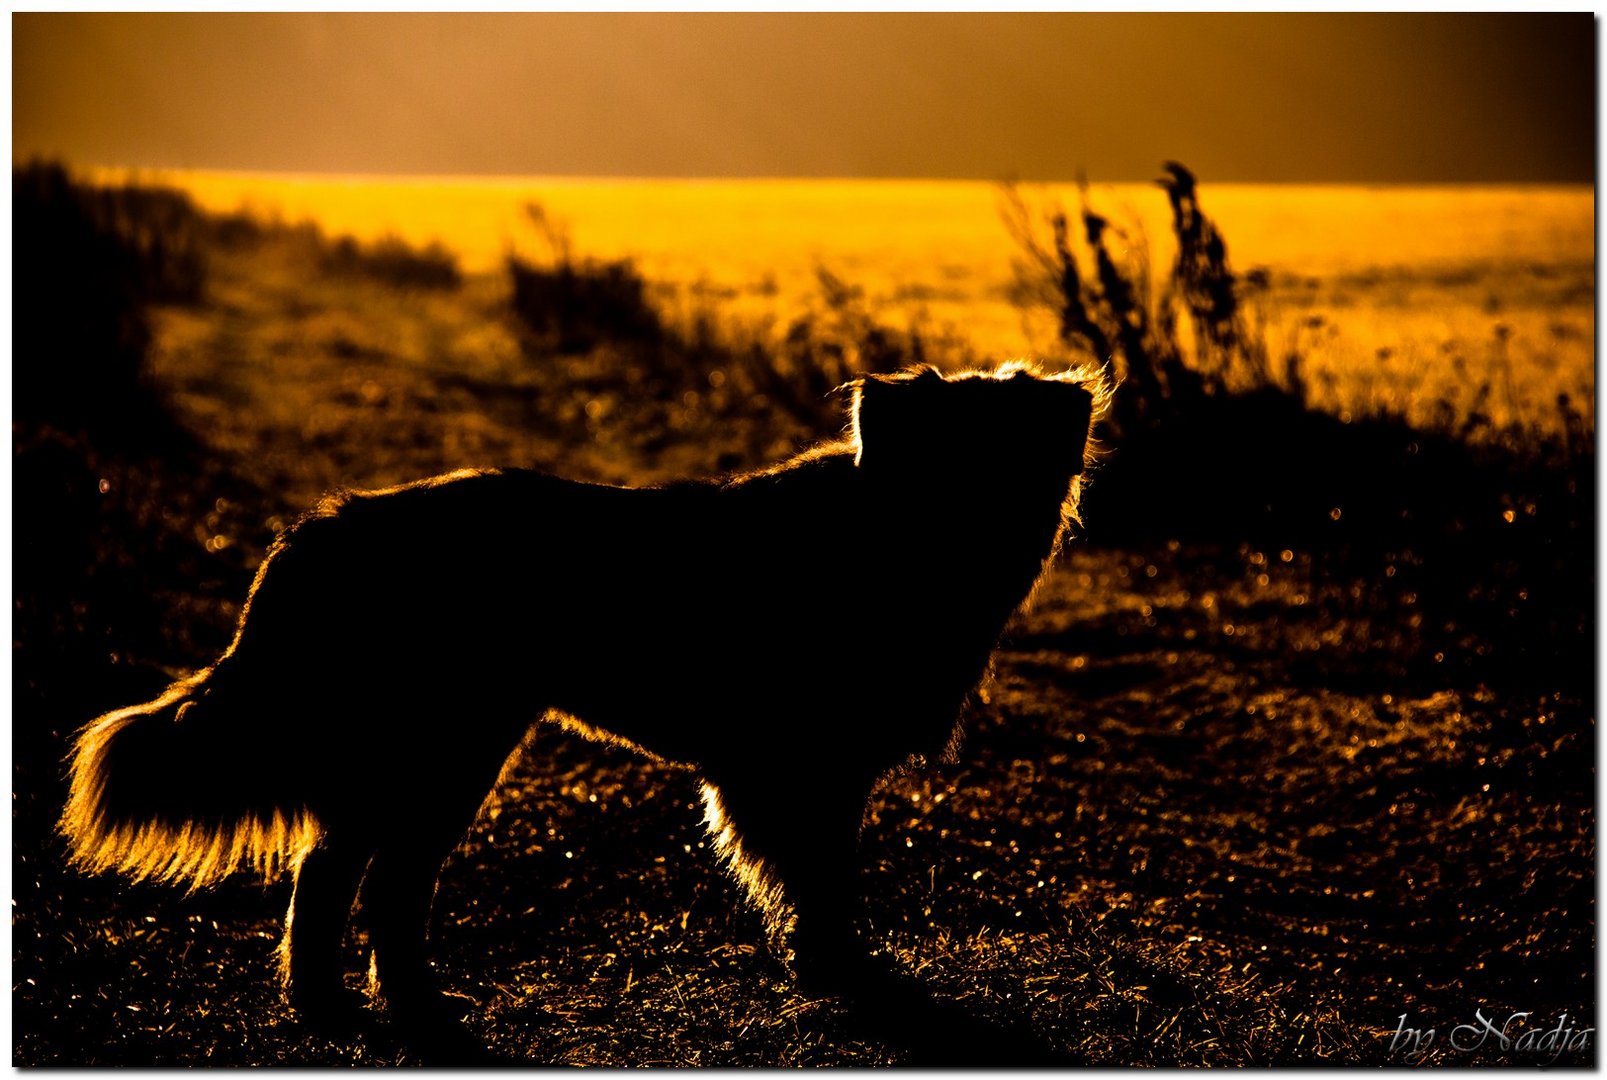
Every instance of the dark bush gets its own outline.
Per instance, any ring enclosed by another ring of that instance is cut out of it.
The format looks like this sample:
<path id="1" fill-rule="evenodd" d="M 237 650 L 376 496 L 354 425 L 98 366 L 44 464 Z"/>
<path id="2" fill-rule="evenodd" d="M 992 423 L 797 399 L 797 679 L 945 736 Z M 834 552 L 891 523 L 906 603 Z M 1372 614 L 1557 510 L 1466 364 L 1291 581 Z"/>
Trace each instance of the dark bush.
<path id="1" fill-rule="evenodd" d="M 68 429 L 95 427 L 108 434 L 127 430 L 150 396 L 142 375 L 150 333 L 145 310 L 150 303 L 194 303 L 205 287 L 204 222 L 187 195 L 162 188 L 95 188 L 76 182 L 62 165 L 36 162 L 13 170 L 14 415 L 18 420 L 44 422 Z"/>
<path id="2" fill-rule="evenodd" d="M 508 268 L 513 284 L 513 309 L 520 320 L 543 345 L 561 354 L 583 353 L 606 343 L 649 343 L 661 340 L 664 332 L 657 313 L 646 299 L 645 282 L 630 261 L 561 261 L 549 266 L 539 266 L 509 255 Z"/>
<path id="3" fill-rule="evenodd" d="M 629 259 L 609 261 L 576 257 L 567 226 L 548 215 L 538 203 L 527 204 L 524 212 L 548 248 L 548 257 L 542 264 L 510 253 L 506 262 L 512 283 L 512 305 L 515 316 L 533 338 L 532 344 L 539 350 L 566 355 L 582 354 L 607 344 L 645 345 L 663 342 L 666 332 L 658 312 L 648 301 L 646 281 Z"/>
<path id="4" fill-rule="evenodd" d="M 363 244 L 348 235 L 320 245 L 319 267 L 326 274 L 367 277 L 398 289 L 449 290 L 458 288 L 463 282 L 456 256 L 436 241 L 417 249 L 396 236 L 385 236 L 371 244 Z"/>

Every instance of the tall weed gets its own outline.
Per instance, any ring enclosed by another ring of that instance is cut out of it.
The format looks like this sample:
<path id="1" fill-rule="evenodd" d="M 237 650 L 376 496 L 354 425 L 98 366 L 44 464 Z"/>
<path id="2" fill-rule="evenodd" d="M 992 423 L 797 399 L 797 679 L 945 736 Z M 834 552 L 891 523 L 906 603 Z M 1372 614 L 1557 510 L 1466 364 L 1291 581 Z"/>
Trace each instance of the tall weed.
<path id="1" fill-rule="evenodd" d="M 1316 552 L 1318 570 L 1339 580 L 1381 574 L 1405 606 L 1422 609 L 1423 654 L 1443 661 L 1464 647 L 1468 627 L 1525 627 L 1468 657 L 1488 670 L 1495 655 L 1510 663 L 1512 673 L 1554 672 L 1559 659 L 1588 664 L 1594 633 L 1589 600 L 1594 579 L 1594 427 L 1572 399 L 1559 395 L 1555 430 L 1492 421 L 1494 395 L 1515 393 L 1510 362 L 1455 402 L 1441 401 L 1427 425 L 1413 425 L 1401 403 L 1373 400 L 1370 408 L 1326 412 L 1312 406 L 1295 334 L 1277 371 L 1253 305 L 1266 276 L 1233 272 L 1224 235 L 1202 210 L 1194 175 L 1170 162 L 1160 185 L 1171 203 L 1177 252 L 1164 286 L 1151 295 L 1144 256 L 1122 264 L 1110 252 L 1111 225 L 1083 197 L 1081 251 L 1072 243 L 1070 217 L 1056 206 L 1038 217 L 1014 188 L 1005 190 L 1003 220 L 1019 245 L 1017 296 L 1056 313 L 1063 347 L 1114 366 L 1119 379 L 1111 420 L 1114 449 L 1084 499 L 1093 534 L 1120 543 L 1201 542 L 1249 545 L 1244 551 Z"/>
<path id="2" fill-rule="evenodd" d="M 1080 258 L 1073 241 L 1071 219 L 1063 207 L 1051 206 L 1039 216 L 1013 184 L 1003 188 L 1002 220 L 1018 247 L 1016 295 L 1029 304 L 1055 312 L 1061 343 L 1068 351 L 1114 367 L 1118 385 L 1112 418 L 1118 432 L 1131 436 L 1198 407 L 1201 399 L 1231 392 L 1283 391 L 1305 405 L 1297 358 L 1291 359 L 1281 382 L 1272 375 L 1262 324 L 1248 319 L 1244 298 L 1265 280 L 1257 276 L 1241 280 L 1228 265 L 1226 240 L 1200 208 L 1193 174 L 1177 163 L 1167 163 L 1168 179 L 1160 181 L 1172 205 L 1177 254 L 1164 288 L 1152 293 L 1147 246 L 1091 207 L 1086 182 L 1082 187 Z M 1123 259 L 1112 253 L 1109 237 L 1118 236 L 1130 254 Z M 1192 348 L 1184 346 L 1182 323 L 1192 327 Z"/>

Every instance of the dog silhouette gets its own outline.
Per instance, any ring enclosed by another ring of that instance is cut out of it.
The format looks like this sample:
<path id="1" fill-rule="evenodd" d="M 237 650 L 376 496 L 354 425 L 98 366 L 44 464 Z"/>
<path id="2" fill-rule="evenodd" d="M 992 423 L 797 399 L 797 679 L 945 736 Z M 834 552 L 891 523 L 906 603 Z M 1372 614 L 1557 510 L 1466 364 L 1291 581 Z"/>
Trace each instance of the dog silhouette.
<path id="1" fill-rule="evenodd" d="M 1107 396 L 1100 376 L 1084 371 L 1045 374 L 1022 363 L 948 376 L 928 367 L 851 383 L 851 437 L 744 476 L 647 488 L 607 487 L 517 470 L 459 472 L 391 489 L 333 493 L 276 539 L 257 575 L 231 645 L 213 666 L 175 683 L 154 701 L 105 714 L 80 731 L 71 760 L 71 791 L 60 825 L 77 866 L 201 887 L 239 869 L 295 875 L 281 956 L 291 1004 L 308 1022 L 341 1025 L 356 1005 L 344 987 L 339 946 L 361 886 L 379 992 L 401 1021 L 434 1024 L 458 1011 L 431 986 L 425 939 L 437 875 L 533 722 L 558 721 L 698 770 L 714 846 L 763 910 L 783 957 L 809 992 L 850 992 L 868 962 L 856 935 L 855 849 L 869 793 L 880 778 L 915 758 L 943 756 L 1008 618 L 1026 601 L 1073 521 L 1092 425 Z"/>

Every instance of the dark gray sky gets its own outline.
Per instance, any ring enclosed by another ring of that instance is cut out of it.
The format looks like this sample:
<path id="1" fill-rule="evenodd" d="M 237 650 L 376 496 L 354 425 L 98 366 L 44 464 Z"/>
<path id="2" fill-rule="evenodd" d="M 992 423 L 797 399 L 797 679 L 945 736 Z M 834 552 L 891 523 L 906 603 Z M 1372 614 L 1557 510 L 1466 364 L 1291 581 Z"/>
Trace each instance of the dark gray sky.
<path id="1" fill-rule="evenodd" d="M 13 15 L 13 157 L 58 156 L 73 164 L 323 172 L 652 176 L 797 176 L 1073 179 L 1081 169 L 1100 182 L 1151 178 L 1160 159 L 1177 158 L 1216 181 L 1593 181 L 1595 156 L 1595 20 L 1581 15 L 1432 15 L 492 14 Z"/>

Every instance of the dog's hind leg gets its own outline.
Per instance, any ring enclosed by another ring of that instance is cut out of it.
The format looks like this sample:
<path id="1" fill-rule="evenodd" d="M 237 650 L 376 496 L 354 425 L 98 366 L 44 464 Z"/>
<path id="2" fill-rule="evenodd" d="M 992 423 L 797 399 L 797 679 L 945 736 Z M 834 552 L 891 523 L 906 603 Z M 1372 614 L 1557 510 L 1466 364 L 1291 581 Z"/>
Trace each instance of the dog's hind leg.
<path id="1" fill-rule="evenodd" d="M 361 897 L 374 951 L 373 973 L 392 1017 L 421 1031 L 440 1031 L 442 1021 L 459 1019 L 466 1011 L 466 999 L 437 992 L 430 970 L 427 947 L 430 916 L 440 869 L 472 824 L 525 729 L 490 726 L 465 730 L 456 743 L 432 745 L 432 756 L 409 767 L 411 780 L 396 785 L 383 835 L 363 885 Z"/>
<path id="2" fill-rule="evenodd" d="M 459 1022 L 475 1007 L 472 999 L 440 990 L 430 969 L 427 946 L 430 915 L 440 869 L 473 818 L 454 818 L 452 827 L 437 821 L 408 836 L 396 834 L 377 851 L 363 886 L 362 899 L 373 947 L 373 977 L 400 1038 L 427 1066 L 484 1064 L 485 1048 Z"/>
<path id="3" fill-rule="evenodd" d="M 360 883 L 373 853 L 372 845 L 338 832 L 327 833 L 296 867 L 294 891 L 281 950 L 290 1003 L 305 1024 L 332 1034 L 348 1033 L 360 1020 L 362 996 L 344 987 L 341 945 Z"/>
<path id="4" fill-rule="evenodd" d="M 427 945 L 429 921 L 440 868 L 462 833 L 456 830 L 449 839 L 439 832 L 400 839 L 378 850 L 362 892 L 372 938 L 375 979 L 391 1013 L 401 1022 L 432 1022 L 450 1018 L 454 1011 L 436 990 L 429 968 Z"/>

